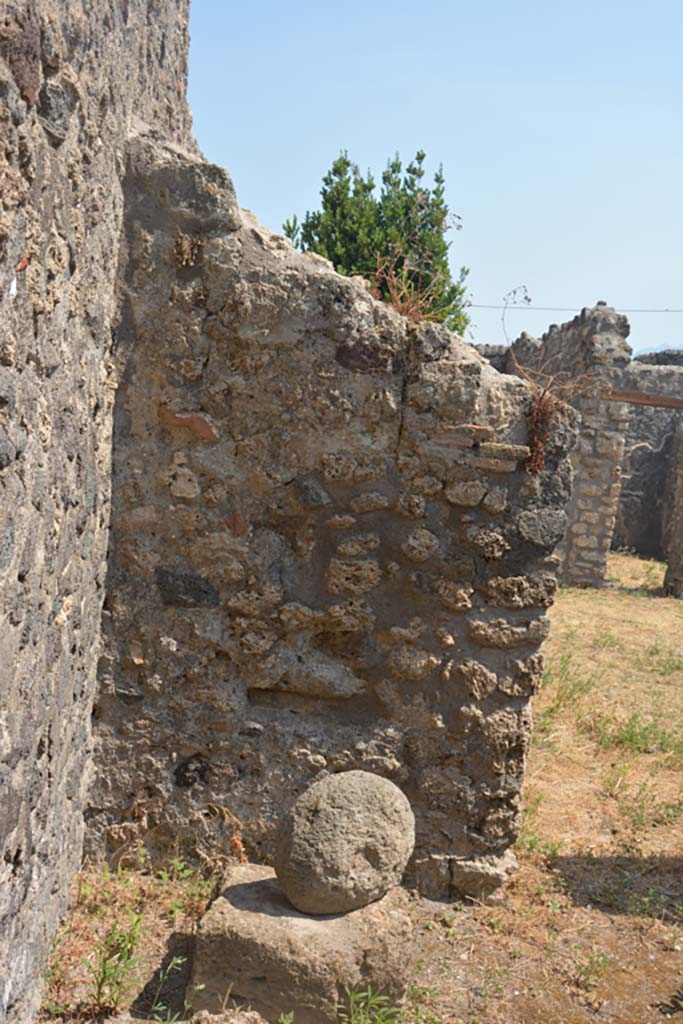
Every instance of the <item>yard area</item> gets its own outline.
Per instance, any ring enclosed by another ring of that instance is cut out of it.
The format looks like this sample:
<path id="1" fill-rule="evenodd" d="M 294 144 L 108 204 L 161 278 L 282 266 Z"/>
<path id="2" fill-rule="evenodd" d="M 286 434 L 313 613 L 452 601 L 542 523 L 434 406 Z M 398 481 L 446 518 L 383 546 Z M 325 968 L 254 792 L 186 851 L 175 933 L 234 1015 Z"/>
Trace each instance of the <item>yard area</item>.
<path id="1" fill-rule="evenodd" d="M 553 629 L 546 647 L 546 682 L 534 706 L 535 734 L 526 780 L 524 824 L 517 847 L 520 869 L 503 891 L 487 905 L 415 903 L 419 963 L 410 1001 L 399 1020 L 412 1024 L 578 1024 L 589 1021 L 648 1024 L 683 1014 L 683 603 L 659 596 L 664 566 L 624 554 L 610 556 L 610 586 L 600 591 L 563 589 L 551 613 Z M 78 881 L 72 911 L 54 946 L 42 1019 L 80 1020 L 92 1015 L 99 951 L 114 920 L 128 933 L 137 926 L 143 939 L 134 950 L 121 989 L 120 1010 L 168 1024 L 183 1018 L 183 993 L 192 952 L 192 933 L 214 886 L 212 881 L 179 859 L 153 873 L 141 862 L 116 871 L 86 868 Z"/>

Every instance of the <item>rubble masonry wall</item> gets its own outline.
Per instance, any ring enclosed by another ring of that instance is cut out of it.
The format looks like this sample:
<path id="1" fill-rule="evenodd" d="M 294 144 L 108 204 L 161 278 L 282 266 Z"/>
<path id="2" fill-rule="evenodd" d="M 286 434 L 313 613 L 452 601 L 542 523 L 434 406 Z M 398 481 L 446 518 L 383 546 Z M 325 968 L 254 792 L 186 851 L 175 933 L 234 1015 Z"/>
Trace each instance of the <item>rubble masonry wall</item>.
<path id="1" fill-rule="evenodd" d="M 675 447 L 676 427 L 682 414 L 672 409 L 632 405 L 622 465 L 622 488 L 612 546 L 634 550 L 639 554 L 660 559 L 667 559 L 676 553 L 669 550 L 669 523 L 673 513 L 671 473 L 675 473 L 676 458 Z M 644 362 L 640 357 L 630 364 L 624 374 L 623 387 L 629 390 L 668 397 L 683 398 L 683 365 Z M 677 354 L 658 353 L 654 355 L 672 358 Z"/>
<path id="2" fill-rule="evenodd" d="M 571 454 L 573 474 L 572 496 L 567 509 L 568 529 L 557 551 L 561 560 L 560 576 L 564 583 L 580 586 L 600 586 L 605 577 L 607 556 L 610 548 L 621 488 L 621 465 L 630 408 L 622 403 L 607 402 L 601 396 L 603 389 L 620 385 L 624 368 L 630 360 L 631 351 L 626 341 L 629 331 L 628 321 L 609 306 L 599 304 L 590 309 L 586 307 L 574 320 L 561 326 L 553 325 L 539 341 L 524 334 L 512 346 L 507 366 L 508 372 L 515 372 L 515 362 L 548 376 L 558 375 L 561 380 L 574 382 L 575 392 L 570 401 L 582 417 L 579 438 Z"/>
<path id="3" fill-rule="evenodd" d="M 104 618 L 108 643 L 96 712 L 98 776 L 87 815 L 92 843 L 126 850 L 140 840 L 161 848 L 179 840 L 192 847 L 225 849 L 238 829 L 253 857 L 268 859 L 273 825 L 283 806 L 321 773 L 361 768 L 392 778 L 406 791 L 416 812 L 418 837 L 414 876 L 424 892 L 474 891 L 503 877 L 520 822 L 520 793 L 530 733 L 529 700 L 541 680 L 540 646 L 548 631 L 546 611 L 555 590 L 553 547 L 564 531 L 571 427 L 563 419 L 550 442 L 546 474 L 536 479 L 524 471 L 530 390 L 520 379 L 499 375 L 467 345 L 440 326 L 412 324 L 370 296 L 364 281 L 341 277 L 320 257 L 301 255 L 238 209 L 227 173 L 143 133 L 130 148 L 126 186 L 128 258 L 119 342 L 123 377 L 116 399 L 111 567 Z"/>
<path id="4" fill-rule="evenodd" d="M 0 472 L 0 988 L 0 1021 L 28 1022 L 38 1005 L 46 955 L 81 854 L 84 788 L 89 775 L 90 719 L 99 650 L 100 612 L 104 592 L 109 511 L 112 390 L 111 360 L 112 330 L 117 315 L 116 274 L 123 205 L 120 179 L 125 165 L 126 136 L 133 112 L 155 124 L 158 133 L 192 144 L 184 96 L 188 15 L 185 2 L 5 0 L 0 17 Z"/>

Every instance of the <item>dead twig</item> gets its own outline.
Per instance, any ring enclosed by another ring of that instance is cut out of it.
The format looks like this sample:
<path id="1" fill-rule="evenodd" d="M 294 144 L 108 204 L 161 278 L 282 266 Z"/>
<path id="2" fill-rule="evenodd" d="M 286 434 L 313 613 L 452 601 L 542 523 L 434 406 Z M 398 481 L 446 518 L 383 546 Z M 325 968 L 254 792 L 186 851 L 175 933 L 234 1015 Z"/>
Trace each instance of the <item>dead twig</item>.
<path id="1" fill-rule="evenodd" d="M 531 386 L 532 394 L 532 401 L 528 422 L 528 443 L 531 453 L 524 465 L 525 470 L 532 475 L 539 475 L 544 469 L 547 446 L 557 418 L 571 404 L 570 400 L 593 389 L 595 381 L 595 374 L 587 373 L 577 377 L 565 371 L 553 375 L 521 365 L 511 349 L 510 354 L 514 372 Z"/>

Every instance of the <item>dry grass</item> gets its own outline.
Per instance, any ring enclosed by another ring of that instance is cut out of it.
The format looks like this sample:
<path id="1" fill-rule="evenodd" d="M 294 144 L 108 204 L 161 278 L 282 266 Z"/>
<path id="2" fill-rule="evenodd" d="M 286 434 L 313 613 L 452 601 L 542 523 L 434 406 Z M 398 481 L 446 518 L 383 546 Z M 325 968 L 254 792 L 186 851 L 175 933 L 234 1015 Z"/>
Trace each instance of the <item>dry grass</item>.
<path id="1" fill-rule="evenodd" d="M 107 1018 L 117 1009 L 128 1010 L 137 1018 L 169 1023 L 185 1016 L 185 992 L 188 981 L 196 927 L 215 888 L 215 880 L 194 870 L 178 858 L 172 859 L 164 870 L 150 870 L 142 853 L 136 865 L 113 871 L 101 866 L 86 866 L 75 882 L 69 916 L 54 942 L 47 976 L 47 989 L 40 1020 L 87 1021 Z M 128 928 L 131 914 L 141 917 L 141 939 L 126 977 L 121 1005 L 117 1007 L 97 1004 L 92 972 L 112 926 Z"/>
<path id="2" fill-rule="evenodd" d="M 600 591 L 563 589 L 551 614 L 554 629 L 546 646 L 546 683 L 535 705 L 536 730 L 527 774 L 524 823 L 518 846 L 519 872 L 493 905 L 424 915 L 421 982 L 431 990 L 431 1021 L 441 1024 L 575 1024 L 593 1021 L 636 1024 L 683 1018 L 683 1003 L 675 997 L 683 984 L 683 722 L 683 603 L 660 596 L 664 565 L 614 553 L 608 563 L 613 586 Z"/>
<path id="3" fill-rule="evenodd" d="M 683 1014 L 683 894 L 683 603 L 660 595 L 664 566 L 617 553 L 609 558 L 613 586 L 600 591 L 563 589 L 552 612 L 553 631 L 546 648 L 547 679 L 535 707 L 536 731 L 527 775 L 525 817 L 518 847 L 520 869 L 505 890 L 488 905 L 417 903 L 416 930 L 420 967 L 405 1024 L 650 1024 Z M 113 876 L 86 870 L 54 960 L 61 968 L 62 980 L 49 983 L 53 1015 L 61 1006 L 63 1020 L 81 1019 L 89 1012 L 82 958 L 91 956 L 113 919 L 124 920 L 128 909 L 142 910 L 146 950 L 138 982 L 129 999 L 135 1017 L 149 1016 L 161 965 L 177 955 L 187 960 L 161 1001 L 181 1014 L 194 927 L 208 894 L 208 884 L 196 876 L 159 878 L 141 866 Z"/>

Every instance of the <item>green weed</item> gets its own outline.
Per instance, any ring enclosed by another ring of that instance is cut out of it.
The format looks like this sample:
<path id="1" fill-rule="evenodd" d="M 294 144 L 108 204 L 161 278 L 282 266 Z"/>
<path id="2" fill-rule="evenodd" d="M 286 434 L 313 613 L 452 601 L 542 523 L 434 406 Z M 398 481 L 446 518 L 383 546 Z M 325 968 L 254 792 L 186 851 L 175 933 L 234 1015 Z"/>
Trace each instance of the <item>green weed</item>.
<path id="1" fill-rule="evenodd" d="M 151 1011 L 151 1017 L 160 1024 L 174 1024 L 180 1014 L 171 1015 L 168 1006 L 162 1000 L 162 993 L 165 986 L 171 975 L 182 968 L 187 961 L 185 957 L 174 956 L 169 962 L 166 967 L 159 970 L 159 978 L 157 988 L 152 1002 Z"/>
<path id="2" fill-rule="evenodd" d="M 438 1019 L 430 1008 L 433 1003 L 435 993 L 433 989 L 416 983 L 410 989 L 408 1005 L 397 1019 L 403 1024 L 437 1024 Z"/>
<path id="3" fill-rule="evenodd" d="M 598 950 L 592 952 L 585 957 L 578 959 L 575 964 L 575 983 L 581 988 L 587 991 L 595 989 L 610 967 L 611 962 L 604 952 Z"/>
<path id="4" fill-rule="evenodd" d="M 528 800 L 523 810 L 520 830 L 516 845 L 517 850 L 522 853 L 537 853 L 550 860 L 556 857 L 559 852 L 561 844 L 557 842 L 543 840 L 536 830 L 536 816 L 543 797 L 539 794 Z"/>
<path id="5" fill-rule="evenodd" d="M 593 738 L 600 749 L 621 749 L 636 753 L 670 753 L 683 756 L 683 732 L 680 728 L 668 729 L 655 720 L 645 720 L 636 710 L 625 720 L 621 721 L 613 717 L 607 717 L 596 714 L 583 719 L 580 723 L 582 730 Z"/>
<path id="6" fill-rule="evenodd" d="M 622 643 L 609 631 L 596 637 L 592 641 L 592 646 L 599 649 L 621 649 Z"/>
<path id="7" fill-rule="evenodd" d="M 185 880 L 194 874 L 194 868 L 188 865 L 180 858 L 175 858 L 169 861 L 168 868 L 161 869 L 157 872 L 157 876 L 161 882 L 167 885 L 172 882 Z"/>
<path id="8" fill-rule="evenodd" d="M 621 815 L 636 829 L 642 829 L 675 822 L 683 815 L 683 793 L 674 801 L 661 801 L 656 798 L 651 779 L 645 779 L 634 792 L 624 788 L 618 805 Z"/>
<path id="9" fill-rule="evenodd" d="M 141 959 L 135 955 L 139 944 L 142 915 L 129 911 L 129 923 L 126 929 L 116 922 L 96 949 L 94 961 L 87 959 L 82 960 L 92 980 L 92 986 L 87 996 L 98 1010 L 118 1010 L 127 994 L 134 983 L 136 971 Z"/>
<path id="10" fill-rule="evenodd" d="M 68 1003 L 65 997 L 67 989 L 67 980 L 64 968 L 63 954 L 60 948 L 65 933 L 61 930 L 55 938 L 51 947 L 45 981 L 47 995 L 42 1006 L 43 1013 L 50 1017 L 65 1017 L 68 1013 Z"/>
<path id="11" fill-rule="evenodd" d="M 626 793 L 628 788 L 625 780 L 631 763 L 630 761 L 619 761 L 611 764 L 610 768 L 605 771 L 602 777 L 601 789 L 605 797 L 612 799 L 617 799 L 622 792 Z"/>
<path id="12" fill-rule="evenodd" d="M 369 985 L 367 990 L 359 991 L 350 989 L 346 989 L 347 1005 L 338 1006 L 338 1018 L 341 1024 L 399 1024 L 401 1015 L 400 1008 L 388 1005 L 390 1000 L 385 996 L 376 994 Z"/>
<path id="13" fill-rule="evenodd" d="M 581 699 L 591 692 L 596 684 L 593 676 L 582 676 L 573 670 L 570 655 L 563 655 L 558 659 L 551 659 L 546 665 L 542 686 L 544 690 L 554 690 L 553 696 L 549 703 L 541 710 L 536 719 L 536 732 L 546 733 L 554 720 L 562 711 L 579 703 Z"/>
<path id="14" fill-rule="evenodd" d="M 648 645 L 643 655 L 636 657 L 636 666 L 641 670 L 651 672 L 661 677 L 666 677 L 683 671 L 683 656 L 677 651 L 669 647 L 662 647 L 659 643 Z"/>

